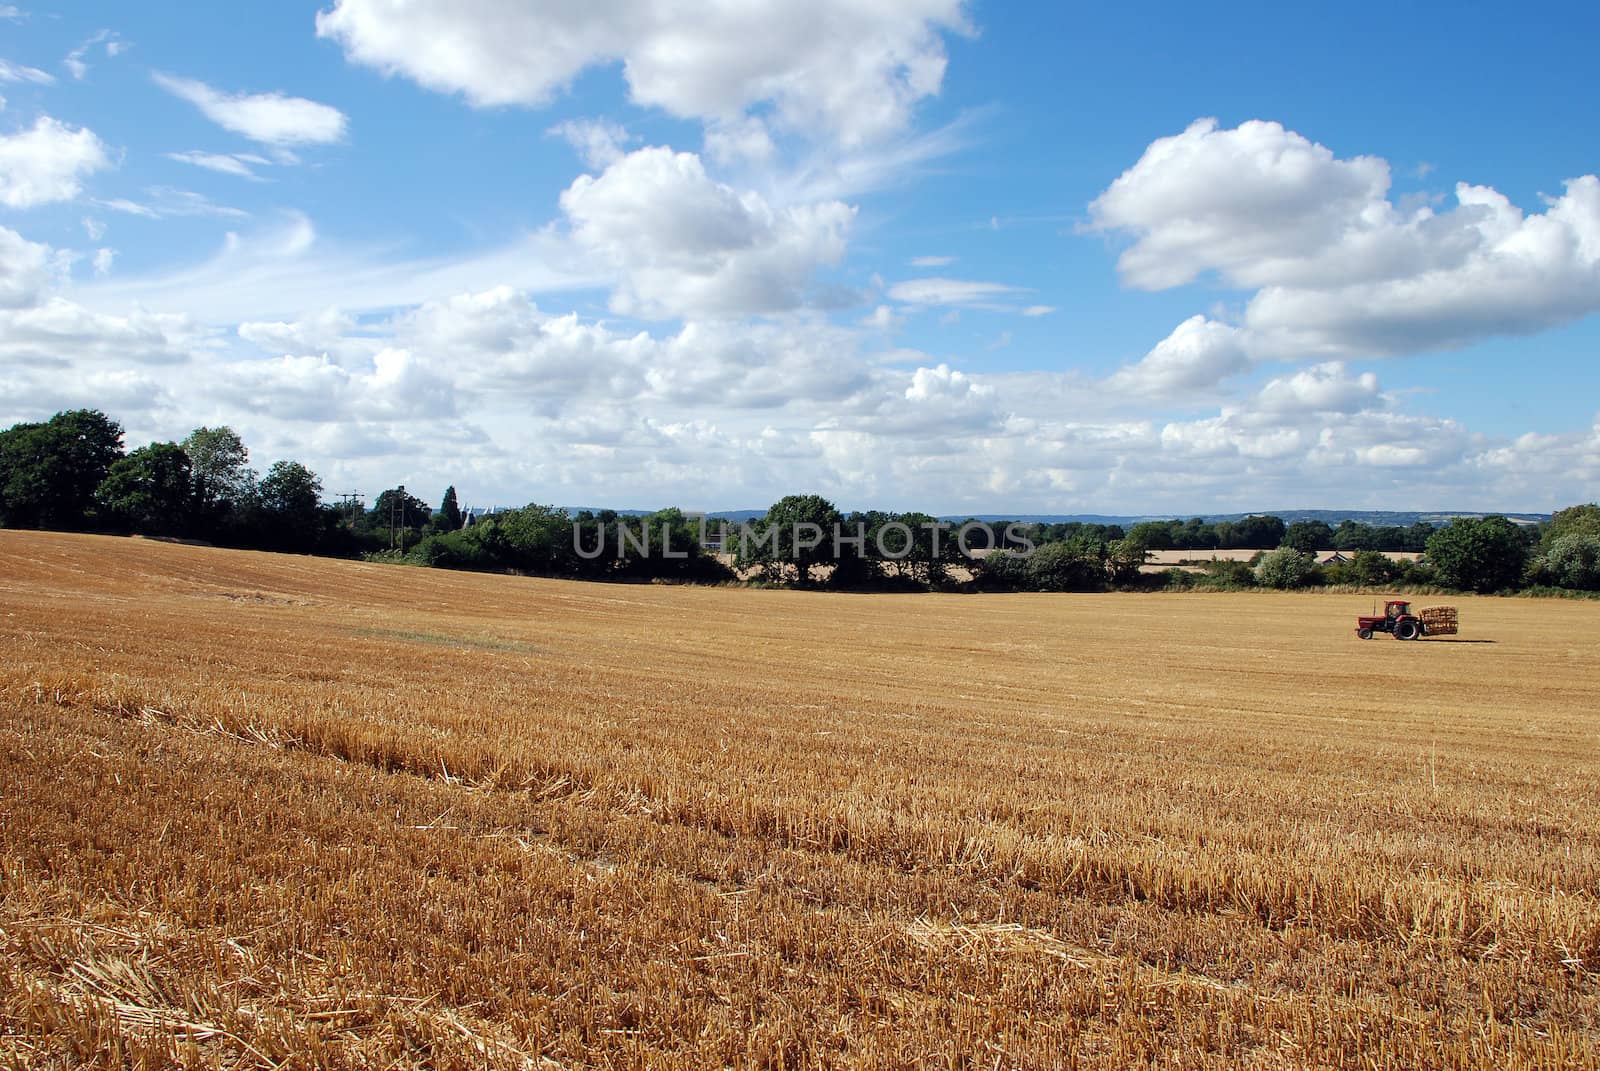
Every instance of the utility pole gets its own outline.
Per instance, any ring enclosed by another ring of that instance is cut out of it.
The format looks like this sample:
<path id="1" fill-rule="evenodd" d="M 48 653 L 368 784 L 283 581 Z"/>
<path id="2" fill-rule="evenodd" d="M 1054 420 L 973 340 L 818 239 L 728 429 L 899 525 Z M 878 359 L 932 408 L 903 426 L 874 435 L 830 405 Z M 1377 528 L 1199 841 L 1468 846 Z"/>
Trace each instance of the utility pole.
<path id="1" fill-rule="evenodd" d="M 340 493 L 337 496 L 340 501 L 340 511 L 344 518 L 347 525 L 353 528 L 357 516 L 363 509 L 363 495 L 359 492 Z"/>
<path id="2" fill-rule="evenodd" d="M 400 485 L 391 499 L 390 507 L 391 549 L 395 547 L 396 529 L 395 519 L 398 513 L 400 524 L 398 531 L 399 549 L 403 555 L 405 547 L 405 513 L 406 491 L 404 485 Z"/>

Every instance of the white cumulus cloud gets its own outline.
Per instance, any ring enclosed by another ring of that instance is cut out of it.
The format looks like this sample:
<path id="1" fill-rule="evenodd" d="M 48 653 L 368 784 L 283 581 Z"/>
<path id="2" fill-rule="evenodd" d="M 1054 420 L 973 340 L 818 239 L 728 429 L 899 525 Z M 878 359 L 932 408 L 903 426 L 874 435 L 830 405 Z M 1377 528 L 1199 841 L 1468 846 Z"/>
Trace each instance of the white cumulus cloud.
<path id="1" fill-rule="evenodd" d="M 776 120 L 787 127 L 825 133 L 851 146 L 903 129 L 916 102 L 939 92 L 946 64 L 942 33 L 968 31 L 961 0 L 823 0 L 803 6 L 779 0 L 684 5 L 665 0 L 620 0 L 535 7 L 513 0 L 340 0 L 317 17 L 317 34 L 337 41 L 351 60 L 445 93 L 460 93 L 476 106 L 546 104 L 588 68 L 620 63 L 633 100 L 684 117 L 728 123 L 759 105 L 770 105 Z"/>
<path id="2" fill-rule="evenodd" d="M 576 241 L 619 270 L 622 279 L 612 298 L 613 308 L 623 313 L 662 318 L 685 316 L 724 317 L 777 312 L 803 305 L 814 271 L 843 257 L 855 209 L 839 201 L 775 207 L 755 192 L 738 190 L 709 178 L 698 155 L 649 146 L 617 159 L 598 176 L 582 175 L 560 196 Z"/>
<path id="3" fill-rule="evenodd" d="M 73 199 L 80 193 L 84 177 L 109 166 L 110 162 L 105 144 L 88 128 L 73 128 L 48 116 L 40 116 L 32 128 L 10 135 L 0 135 L 0 203 L 12 208 L 24 208 Z"/>
<path id="4" fill-rule="evenodd" d="M 0 309 L 18 308 L 33 305 L 51 280 L 53 259 L 51 249 L 46 245 L 29 241 L 16 232 L 0 226 Z"/>
<path id="5" fill-rule="evenodd" d="M 1180 327 L 1123 378 L 1180 380 L 1179 385 L 1198 386 L 1262 360 L 1337 360 L 1415 353 L 1465 346 L 1491 337 L 1539 332 L 1600 310 L 1600 179 L 1590 174 L 1567 181 L 1562 195 L 1546 198 L 1543 212 L 1528 214 L 1491 187 L 1457 184 L 1454 206 L 1440 211 L 1425 202 L 1405 207 L 1390 198 L 1390 166 L 1374 156 L 1345 159 L 1276 123 L 1253 121 L 1229 131 L 1202 119 L 1179 135 L 1159 139 L 1090 206 L 1092 229 L 1132 237 L 1118 264 L 1125 281 L 1137 287 L 1162 290 L 1212 276 L 1229 286 L 1254 291 L 1232 322 L 1195 317 Z"/>

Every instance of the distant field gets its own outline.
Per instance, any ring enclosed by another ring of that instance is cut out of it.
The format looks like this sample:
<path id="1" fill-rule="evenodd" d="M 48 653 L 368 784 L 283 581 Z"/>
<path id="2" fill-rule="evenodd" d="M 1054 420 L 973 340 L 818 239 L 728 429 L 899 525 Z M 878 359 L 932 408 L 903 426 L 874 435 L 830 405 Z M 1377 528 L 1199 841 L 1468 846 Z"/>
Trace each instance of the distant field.
<path id="1" fill-rule="evenodd" d="M 0 1066 L 465 1067 L 639 1066 L 1600 1068 L 1600 602 L 1462 598 L 1458 640 L 1359 642 L 1351 629 L 1371 598 L 1335 595 L 869 595 L 585 584 L 472 575 L 91 537 L 0 532 Z"/>
<path id="2" fill-rule="evenodd" d="M 1212 560 L 1223 561 L 1248 561 L 1263 551 L 1251 549 L 1190 549 L 1186 550 L 1157 550 L 1148 552 L 1146 564 L 1142 569 L 1145 573 L 1159 572 L 1188 563 Z M 1385 551 L 1385 556 L 1396 561 L 1414 561 L 1422 557 L 1422 553 L 1403 551 Z M 1316 551 L 1315 556 L 1320 563 L 1336 552 L 1332 548 Z M 1199 566 L 1187 566 L 1192 571 L 1201 571 Z M 1355 552 L 1344 552 L 1347 558 Z"/>

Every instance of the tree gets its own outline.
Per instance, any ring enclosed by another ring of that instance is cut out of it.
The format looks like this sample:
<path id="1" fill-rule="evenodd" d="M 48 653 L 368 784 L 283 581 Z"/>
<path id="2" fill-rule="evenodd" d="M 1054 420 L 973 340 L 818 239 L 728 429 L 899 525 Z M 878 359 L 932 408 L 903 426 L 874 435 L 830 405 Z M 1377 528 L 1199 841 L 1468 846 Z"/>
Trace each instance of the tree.
<path id="1" fill-rule="evenodd" d="M 1332 534 L 1331 545 L 1335 550 L 1344 551 L 1379 550 L 1377 532 L 1369 525 L 1346 518 Z"/>
<path id="2" fill-rule="evenodd" d="M 196 428 L 184 441 L 182 447 L 188 459 L 192 473 L 195 501 L 198 508 L 208 514 L 245 502 L 253 486 L 253 474 L 248 468 L 248 451 L 237 433 L 229 426 Z"/>
<path id="3" fill-rule="evenodd" d="M 442 531 L 446 532 L 459 530 L 462 526 L 463 518 L 458 502 L 456 488 L 452 485 L 447 488 L 443 498 L 437 519 L 437 527 Z"/>
<path id="4" fill-rule="evenodd" d="M 909 512 L 894 514 L 869 514 L 866 556 L 893 562 L 895 573 L 932 586 L 947 579 L 949 567 L 964 561 L 959 549 L 956 528 L 924 513 Z M 897 555 L 904 548 L 905 553 L 893 559 L 882 554 L 884 547 Z M 832 528 L 826 528 L 831 559 Z M 846 534 L 854 536 L 857 530 L 852 527 Z M 903 526 L 889 531 L 884 530 L 890 526 Z"/>
<path id="5" fill-rule="evenodd" d="M 1125 585 L 1137 580 L 1149 555 L 1149 551 L 1142 542 L 1130 535 L 1121 539 L 1114 540 L 1107 544 L 1107 558 L 1106 562 L 1113 584 Z"/>
<path id="6" fill-rule="evenodd" d="M 531 503 L 525 507 L 500 512 L 466 530 L 480 540 L 490 553 L 512 568 L 547 575 L 572 571 L 575 558 L 573 547 L 573 523 L 564 511 L 552 506 Z M 608 552 L 599 562 L 605 565 L 612 554 Z"/>
<path id="7" fill-rule="evenodd" d="M 194 479 L 190 460 L 183 448 L 168 441 L 142 447 L 113 463 L 107 476 L 96 492 L 96 500 L 106 518 L 112 522 L 144 534 L 175 535 L 189 532 L 195 505 Z"/>
<path id="8" fill-rule="evenodd" d="M 1428 538 L 1426 553 L 1440 582 L 1452 588 L 1487 593 L 1516 587 L 1523 577 L 1528 551 L 1526 540 L 1517 527 L 1502 515 L 1480 518 L 1457 518 L 1447 526 L 1438 529 Z"/>
<path id="9" fill-rule="evenodd" d="M 1600 536 L 1600 504 L 1584 504 L 1555 512 L 1545 529 L 1543 542 L 1547 547 L 1565 536 L 1576 535 Z"/>
<path id="10" fill-rule="evenodd" d="M 1316 563 L 1312 554 L 1292 547 L 1286 546 L 1265 554 L 1255 568 L 1256 581 L 1263 586 L 1286 590 L 1303 587 L 1312 582 L 1316 574 Z"/>
<path id="11" fill-rule="evenodd" d="M 1332 545 L 1334 531 L 1327 523 L 1320 521 L 1297 521 L 1287 527 L 1280 544 L 1281 547 L 1292 548 L 1310 554 Z"/>
<path id="12" fill-rule="evenodd" d="M 20 424 L 0 433 L 0 522 L 9 527 L 80 529 L 87 523 L 95 492 L 122 453 L 122 427 L 99 410 L 74 410 L 57 413 L 47 423 Z"/>
<path id="13" fill-rule="evenodd" d="M 1600 590 L 1600 534 L 1586 534 L 1580 531 L 1558 536 L 1540 556 L 1539 573 L 1548 582 L 1568 589 L 1591 591 Z"/>
<path id="14" fill-rule="evenodd" d="M 1175 544 L 1171 523 L 1162 521 L 1146 521 L 1135 524 L 1128 532 L 1128 538 L 1133 538 L 1146 547 L 1153 550 L 1174 549 Z"/>
<path id="15" fill-rule="evenodd" d="M 258 541 L 268 546 L 291 550 L 311 550 L 320 540 L 324 527 L 324 509 L 321 504 L 322 486 L 319 477 L 298 462 L 280 461 L 272 466 L 257 487 L 256 500 L 264 530 L 258 534 Z"/>
<path id="16" fill-rule="evenodd" d="M 1072 541 L 1047 544 L 1037 549 L 1029 558 L 1027 569 L 1030 585 L 1035 590 L 1053 592 L 1078 592 L 1103 590 L 1107 577 L 1107 553 L 1105 543 L 1079 536 Z"/>
<path id="17" fill-rule="evenodd" d="M 831 561 L 834 554 L 833 540 L 837 525 L 842 525 L 842 517 L 832 503 L 817 494 L 787 496 L 771 506 L 763 519 L 751 527 L 750 538 L 740 537 L 737 550 L 739 564 L 758 564 L 769 580 L 783 580 L 790 569 L 794 570 L 796 584 L 809 587 L 816 580 L 812 570 Z"/>
<path id="18" fill-rule="evenodd" d="M 1238 547 L 1246 549 L 1266 549 L 1278 547 L 1282 543 L 1287 529 L 1281 518 L 1271 515 L 1262 515 L 1258 514 L 1245 517 L 1238 524 Z"/>
<path id="19" fill-rule="evenodd" d="M 1351 582 L 1365 586 L 1379 586 L 1387 584 L 1397 578 L 1401 571 L 1393 559 L 1380 551 L 1365 549 L 1361 549 L 1356 551 L 1345 567 L 1346 576 Z"/>

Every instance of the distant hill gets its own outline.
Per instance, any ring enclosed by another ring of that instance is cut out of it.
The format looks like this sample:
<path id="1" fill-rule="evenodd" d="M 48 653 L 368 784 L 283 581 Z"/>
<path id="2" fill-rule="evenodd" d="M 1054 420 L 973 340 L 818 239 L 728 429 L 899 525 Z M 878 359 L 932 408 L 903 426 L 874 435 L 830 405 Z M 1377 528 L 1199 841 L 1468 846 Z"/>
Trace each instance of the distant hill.
<path id="1" fill-rule="evenodd" d="M 1187 520 L 1198 515 L 1204 522 L 1237 521 L 1249 516 L 1262 515 L 1276 516 L 1288 523 L 1299 521 L 1322 521 L 1335 526 L 1347 519 L 1377 527 L 1406 526 L 1419 522 L 1444 523 L 1456 517 L 1480 517 L 1491 515 L 1494 511 L 1393 511 L 1300 509 L 1278 510 L 1268 509 L 1248 513 L 1198 514 L 1099 515 L 1095 514 L 981 514 L 971 518 L 986 522 L 1009 521 L 1051 524 L 1078 523 L 1126 526 L 1145 521 Z M 1550 519 L 1551 514 L 1518 512 L 1502 514 L 1515 523 L 1533 525 Z M 962 520 L 969 518 L 952 515 L 945 519 Z"/>
<path id="2" fill-rule="evenodd" d="M 1457 517 L 1483 517 L 1496 511 L 1396 511 L 1317 509 L 1270 509 L 1243 513 L 1110 515 L 1092 514 L 1032 514 L 998 513 L 946 515 L 940 519 L 955 521 L 973 519 L 986 522 L 1014 521 L 1045 524 L 1078 523 L 1127 526 L 1144 521 L 1186 520 L 1199 515 L 1205 522 L 1236 521 L 1252 515 L 1274 515 L 1287 522 L 1320 520 L 1334 526 L 1348 519 L 1376 527 L 1407 526 L 1420 522 L 1439 524 Z M 740 523 L 762 517 L 767 513 L 764 509 L 708 510 L 709 517 Z M 1534 525 L 1551 519 L 1549 513 L 1507 512 L 1502 514 L 1518 524 Z M 586 510 L 597 514 L 607 507 L 594 506 L 562 506 L 570 516 Z M 611 511 L 621 516 L 645 516 L 655 510 L 630 508 Z M 507 507 L 470 509 L 475 516 L 483 516 Z"/>

